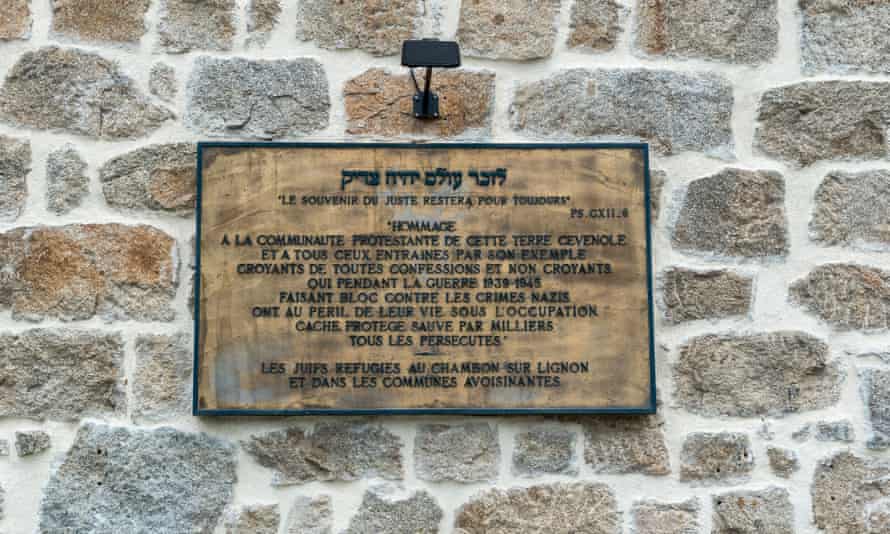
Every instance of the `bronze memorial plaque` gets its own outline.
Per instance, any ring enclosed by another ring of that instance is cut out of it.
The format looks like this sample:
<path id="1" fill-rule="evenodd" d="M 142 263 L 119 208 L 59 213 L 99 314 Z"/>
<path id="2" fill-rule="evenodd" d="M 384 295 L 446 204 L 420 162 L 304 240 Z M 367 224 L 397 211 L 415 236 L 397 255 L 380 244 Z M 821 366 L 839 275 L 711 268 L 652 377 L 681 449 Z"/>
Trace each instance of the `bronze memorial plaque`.
<path id="1" fill-rule="evenodd" d="M 652 413 L 655 407 L 647 148 L 640 144 L 557 145 L 291 144 L 202 143 L 199 150 L 194 412 L 198 414 L 430 413 Z"/>

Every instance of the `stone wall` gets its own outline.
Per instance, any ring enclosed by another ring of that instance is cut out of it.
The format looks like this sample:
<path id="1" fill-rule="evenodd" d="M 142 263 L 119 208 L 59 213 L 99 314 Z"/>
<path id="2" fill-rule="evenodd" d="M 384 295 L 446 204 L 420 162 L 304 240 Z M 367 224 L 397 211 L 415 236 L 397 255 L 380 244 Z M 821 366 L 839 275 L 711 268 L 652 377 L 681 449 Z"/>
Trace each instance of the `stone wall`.
<path id="1" fill-rule="evenodd" d="M 890 3 L 853 0 L 3 0 L 0 9 L 0 472 L 2 532 L 194 532 L 385 533 L 446 532 L 725 533 L 885 533 L 890 531 L 890 158 Z M 652 417 L 608 417 L 196 419 L 190 413 L 194 142 L 207 139 L 573 141 L 643 139 L 653 146 L 658 216 L 655 227 L 659 413 Z M 408 117 L 410 84 L 397 56 L 402 40 L 421 35 L 460 40 L 466 67 L 436 76 L 444 120 L 422 124 Z"/>

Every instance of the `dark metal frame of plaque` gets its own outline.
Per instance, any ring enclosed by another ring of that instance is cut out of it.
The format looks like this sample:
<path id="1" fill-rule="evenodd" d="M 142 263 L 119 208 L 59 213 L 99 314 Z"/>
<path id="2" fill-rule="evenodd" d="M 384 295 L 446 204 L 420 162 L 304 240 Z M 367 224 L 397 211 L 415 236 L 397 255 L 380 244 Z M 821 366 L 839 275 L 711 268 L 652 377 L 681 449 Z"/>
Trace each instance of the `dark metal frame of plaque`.
<path id="1" fill-rule="evenodd" d="M 197 142 L 194 287 L 193 378 L 192 411 L 194 416 L 307 416 L 330 415 L 552 415 L 605 414 L 656 414 L 656 387 L 654 321 L 653 279 L 651 217 L 651 179 L 648 143 L 366 143 L 332 142 Z M 198 405 L 199 393 L 198 389 L 201 268 L 201 241 L 203 166 L 203 152 L 205 148 L 334 148 L 475 149 L 632 149 L 641 151 L 644 164 L 645 195 L 644 202 L 646 242 L 649 355 L 650 382 L 649 407 L 553 408 L 441 408 L 357 409 L 201 409 Z"/>

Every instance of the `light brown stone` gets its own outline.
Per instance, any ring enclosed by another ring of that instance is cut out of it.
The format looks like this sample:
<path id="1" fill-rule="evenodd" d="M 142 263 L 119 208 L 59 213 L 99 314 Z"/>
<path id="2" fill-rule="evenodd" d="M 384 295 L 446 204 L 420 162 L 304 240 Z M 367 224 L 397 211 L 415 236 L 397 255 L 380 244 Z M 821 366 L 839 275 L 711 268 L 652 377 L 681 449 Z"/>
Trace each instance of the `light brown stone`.
<path id="1" fill-rule="evenodd" d="M 880 505 L 890 491 L 888 480 L 890 473 L 890 463 L 876 459 L 863 458 L 848 452 L 839 452 L 821 461 L 816 468 L 811 489 L 813 522 L 825 534 L 876 534 L 883 531 L 870 529 L 872 522 L 878 523 L 880 516 L 868 512 L 875 512 L 876 505 Z"/>
<path id="2" fill-rule="evenodd" d="M 614 0 L 576 0 L 572 8 L 569 34 L 567 44 L 571 48 L 582 48 L 597 51 L 607 51 L 615 48 L 622 29 L 622 24 L 629 14 L 629 9 Z"/>
<path id="3" fill-rule="evenodd" d="M 790 296 L 793 303 L 814 314 L 837 330 L 845 331 L 852 330 L 885 330 L 890 328 L 890 271 L 856 264 L 825 264 L 815 268 L 805 277 L 794 282 L 790 288 Z"/>
<path id="4" fill-rule="evenodd" d="M 29 0 L 4 0 L 3 9 L 0 9 L 0 41 L 7 40 L 25 39 L 29 37 L 32 22 L 30 9 Z"/>
<path id="5" fill-rule="evenodd" d="M 743 482 L 749 479 L 754 466 L 754 458 L 749 437 L 744 433 L 697 433 L 688 435 L 684 441 L 681 456 L 682 462 L 680 476 L 681 480 L 689 482 L 730 484 Z"/>
<path id="6" fill-rule="evenodd" d="M 457 37 L 463 55 L 493 59 L 528 60 L 548 57 L 552 54 L 555 42 L 560 4 L 560 0 L 538 0 L 531 2 L 527 0 L 468 0 L 461 2 L 460 15 Z"/>
<path id="7" fill-rule="evenodd" d="M 698 534 L 699 530 L 698 516 L 700 505 L 696 499 L 692 499 L 682 502 L 674 503 L 649 500 L 635 503 L 631 511 L 633 519 L 633 534 Z"/>
<path id="8" fill-rule="evenodd" d="M 401 51 L 402 41 L 420 37 L 421 16 L 423 12 L 423 3 L 417 0 L 357 1 L 327 0 L 314 0 L 298 3 L 297 36 L 300 40 L 316 42 L 323 49 L 348 49 L 357 48 L 376 56 L 397 55 Z"/>
<path id="9" fill-rule="evenodd" d="M 0 270 L 14 275 L 0 278 L 0 307 L 12 309 L 13 317 L 30 320 L 56 318 L 67 321 L 84 320 L 97 315 L 107 320 L 127 319 L 169 321 L 175 316 L 170 304 L 176 293 L 178 262 L 173 238 L 161 231 L 149 226 L 127 226 L 119 224 L 95 224 L 52 227 L 18 228 L 0 235 Z"/>
<path id="10" fill-rule="evenodd" d="M 735 491 L 718 495 L 712 497 L 712 534 L 795 534 L 794 525 L 794 511 L 787 488 L 770 487 L 760 490 L 751 490 Z"/>
<path id="11" fill-rule="evenodd" d="M 27 195 L 27 177 L 31 169 L 31 147 L 30 142 L 0 135 L 0 221 L 12 221 L 18 218 L 24 208 Z"/>
<path id="12" fill-rule="evenodd" d="M 375 67 L 348 81 L 343 88 L 348 123 L 347 134 L 394 137 L 402 136 L 437 137 L 487 137 L 491 135 L 491 116 L 494 108 L 495 76 L 492 72 L 448 71 L 435 73 L 431 88 L 439 97 L 440 120 L 419 120 L 414 117 L 412 96 L 415 91 L 408 74 L 395 75 Z"/>
<path id="13" fill-rule="evenodd" d="M 196 195 L 196 146 L 190 142 L 149 146 L 119 156 L 105 163 L 100 170 L 100 176 L 106 201 L 112 206 L 121 209 L 152 210 L 169 212 L 184 216 L 190 216 L 194 211 Z"/>
<path id="14" fill-rule="evenodd" d="M 136 340 L 136 360 L 132 388 L 132 417 L 137 423 L 170 420 L 188 415 L 191 411 L 193 354 L 189 336 L 185 334 L 170 335 L 140 335 Z"/>
<path id="15" fill-rule="evenodd" d="M 777 447 L 771 446 L 767 448 L 767 450 L 770 468 L 775 475 L 786 479 L 791 477 L 793 473 L 800 469 L 798 457 L 794 451 Z"/>
<path id="16" fill-rule="evenodd" d="M 248 37 L 248 45 L 260 46 L 264 46 L 268 40 L 274 28 L 278 24 L 282 9 L 281 0 L 250 0 L 248 7 L 247 27 Z"/>
<path id="17" fill-rule="evenodd" d="M 160 0 L 160 21 L 158 28 L 160 49 L 170 53 L 183 53 L 193 50 L 207 50 L 226 51 L 231 49 L 236 31 L 235 24 L 235 0 Z"/>
<path id="18" fill-rule="evenodd" d="M 149 6 L 149 0 L 52 0 L 53 17 L 52 22 L 52 32 L 61 37 L 74 40 L 100 42 L 137 44 L 146 31 L 144 18 Z"/>
<path id="19" fill-rule="evenodd" d="M 584 457 L 586 462 L 597 473 L 615 474 L 638 473 L 654 476 L 664 476 L 671 472 L 669 456 L 662 429 L 663 421 L 657 416 L 591 416 L 577 419 L 583 426 L 586 439 Z"/>
<path id="20" fill-rule="evenodd" d="M 662 306 L 665 319 L 669 322 L 674 323 L 706 319 L 717 319 L 748 315 L 751 307 L 753 279 L 726 270 L 698 271 L 678 267 L 668 269 L 660 275 Z"/>
<path id="21" fill-rule="evenodd" d="M 853 173 L 834 171 L 827 175 L 819 186 L 815 196 L 815 206 L 809 229 L 814 240 L 829 245 L 845 245 L 856 244 L 890 246 L 890 171 L 882 170 L 875 170 Z"/>

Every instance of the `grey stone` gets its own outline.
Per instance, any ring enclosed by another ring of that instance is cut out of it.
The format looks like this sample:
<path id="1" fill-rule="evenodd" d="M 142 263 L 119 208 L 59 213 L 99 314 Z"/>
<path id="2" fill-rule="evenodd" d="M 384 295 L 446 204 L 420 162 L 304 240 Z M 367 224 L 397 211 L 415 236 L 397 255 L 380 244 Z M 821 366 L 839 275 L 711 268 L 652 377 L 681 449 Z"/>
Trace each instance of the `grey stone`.
<path id="1" fill-rule="evenodd" d="M 51 32 L 53 36 L 68 40 L 104 43 L 124 43 L 132 45 L 137 44 L 146 31 L 144 19 L 149 6 L 149 0 L 52 0 L 53 15 Z"/>
<path id="2" fill-rule="evenodd" d="M 867 442 L 868 448 L 878 450 L 890 448 L 890 370 L 868 368 L 859 370 L 861 393 L 866 406 L 866 410 L 872 433 Z"/>
<path id="3" fill-rule="evenodd" d="M 596 51 L 606 51 L 614 49 L 622 31 L 622 26 L 629 13 L 629 9 L 614 0 L 576 0 L 572 8 L 570 23 L 570 31 L 567 41 L 568 48 L 581 48 Z"/>
<path id="4" fill-rule="evenodd" d="M 6 457 L 10 455 L 10 445 L 8 439 L 0 439 L 0 457 Z"/>
<path id="5" fill-rule="evenodd" d="M 697 58 L 731 63 L 752 64 L 764 63 L 774 57 L 778 49 L 778 37 L 777 0 L 638 0 L 639 12 L 636 39 L 636 46 L 647 54 L 684 58 Z"/>
<path id="6" fill-rule="evenodd" d="M 846 420 L 833 422 L 820 421 L 817 423 L 811 423 L 807 424 L 792 434 L 792 439 L 799 442 L 804 442 L 813 437 L 818 441 L 827 442 L 845 442 L 850 443 L 855 440 L 855 432 L 852 423 Z"/>
<path id="7" fill-rule="evenodd" d="M 191 410 L 192 392 L 192 349 L 189 336 L 185 334 L 171 335 L 142 335 L 137 337 L 135 346 L 136 361 L 132 379 L 132 419 L 137 422 L 155 422 L 189 415 Z"/>
<path id="8" fill-rule="evenodd" d="M 279 509 L 277 503 L 267 505 L 251 505 L 238 508 L 231 508 L 225 512 L 224 526 L 226 534 L 278 534 L 280 519 Z"/>
<path id="9" fill-rule="evenodd" d="M 7 75 L 0 94 L 0 121 L 19 127 L 58 131 L 108 140 L 141 137 L 154 131 L 174 115 L 168 110 L 149 102 L 147 98 L 121 70 L 117 64 L 98 55 L 77 49 L 66 49 L 55 47 L 45 47 L 24 53 Z"/>
<path id="10" fill-rule="evenodd" d="M 319 423 L 311 434 L 306 434 L 302 429 L 295 427 L 253 436 L 241 446 L 262 466 L 273 469 L 272 486 L 300 484 L 316 480 L 327 481 L 348 481 L 376 477 L 391 480 L 402 479 L 402 467 L 401 440 L 380 425 L 350 422 L 336 423 Z"/>
<path id="11" fill-rule="evenodd" d="M 31 169 L 31 153 L 30 142 L 0 135 L 0 221 L 12 221 L 18 218 L 25 206 L 27 191 L 27 176 Z"/>
<path id="12" fill-rule="evenodd" d="M 205 50 L 226 51 L 231 49 L 236 31 L 235 26 L 235 0 L 160 0 L 160 21 L 158 25 L 159 45 L 162 50 L 171 53 L 182 53 L 194 50 Z"/>
<path id="13" fill-rule="evenodd" d="M 377 56 L 386 56 L 400 53 L 403 41 L 421 37 L 421 29 L 424 6 L 422 2 L 417 0 L 392 0 L 385 2 L 343 2 L 336 0 L 314 0 L 310 2 L 300 2 L 298 7 L 297 28 L 297 39 L 316 42 L 320 47 L 327 49 L 360 49 Z"/>
<path id="14" fill-rule="evenodd" d="M 697 499 L 691 499 L 686 501 L 677 503 L 661 502 L 651 500 L 634 503 L 631 513 L 633 520 L 633 534 L 699 534 L 699 522 L 698 517 L 700 505 Z"/>
<path id="15" fill-rule="evenodd" d="M 456 532 L 463 534 L 529 534 L 547 532 L 598 534 L 621 534 L 621 517 L 614 494 L 608 486 L 599 483 L 579 482 L 538 485 L 525 488 L 492 489 L 478 495 L 457 510 L 455 522 Z"/>
<path id="16" fill-rule="evenodd" d="M 790 298 L 793 304 L 818 317 L 836 330 L 843 331 L 856 330 L 873 331 L 886 330 L 890 325 L 890 271 L 856 264 L 824 264 L 816 267 L 805 277 L 794 282 L 790 287 Z"/>
<path id="17" fill-rule="evenodd" d="M 783 177 L 778 173 L 770 171 L 753 171 L 729 168 L 714 175 L 695 180 L 689 184 L 684 202 L 673 230 L 672 243 L 676 248 L 688 252 L 711 254 L 721 257 L 750 258 L 779 257 L 788 254 L 789 242 L 784 205 L 785 185 Z"/>
<path id="18" fill-rule="evenodd" d="M 884 2 L 864 1 L 812 0 L 798 0 L 802 21 L 800 45 L 802 68 L 805 73 L 829 72 L 841 74 L 855 72 L 886 73 L 890 71 L 890 5 Z"/>
<path id="19" fill-rule="evenodd" d="M 667 175 L 664 171 L 656 170 L 652 170 L 650 173 L 650 218 L 653 225 L 655 224 L 659 217 L 661 209 L 663 192 L 667 181 Z"/>
<path id="20" fill-rule="evenodd" d="M 548 427 L 540 427 L 518 434 L 515 439 L 512 463 L 514 473 L 524 476 L 535 476 L 543 474 L 558 474 L 575 475 L 579 472 L 576 461 L 575 444 L 576 436 L 574 432 L 560 428 Z"/>
<path id="21" fill-rule="evenodd" d="M 751 309 L 753 278 L 725 270 L 698 271 L 677 267 L 664 271 L 661 275 L 661 303 L 665 319 L 670 323 L 680 323 L 688 321 L 723 318 L 748 315 Z"/>
<path id="22" fill-rule="evenodd" d="M 69 144 L 51 152 L 48 156 L 46 166 L 47 194 L 47 209 L 57 214 L 65 214 L 80 206 L 83 200 L 89 194 L 89 179 L 86 175 L 87 164 L 74 147 Z"/>
<path id="23" fill-rule="evenodd" d="M 157 229 L 147 226 L 128 226 L 117 224 L 92 224 L 54 227 L 34 227 L 16 228 L 0 235 L 0 309 L 12 308 L 13 318 L 35 321 L 53 317 L 65 321 L 83 320 L 98 316 L 108 321 L 127 319 L 143 321 L 170 321 L 176 316 L 171 304 L 176 294 L 178 263 L 175 239 Z"/>
<path id="24" fill-rule="evenodd" d="M 755 146 L 766 154 L 804 166 L 823 160 L 858 160 L 885 159 L 888 155 L 887 131 L 890 118 L 890 83 L 833 80 L 797 83 L 768 90 L 762 96 L 757 118 L 759 123 L 755 133 Z"/>
<path id="25" fill-rule="evenodd" d="M 671 471 L 668 451 L 662 429 L 664 423 L 659 416 L 591 416 L 580 419 L 585 435 L 585 461 L 596 473 L 615 474 L 638 473 L 654 476 L 668 475 Z"/>
<path id="26" fill-rule="evenodd" d="M 414 444 L 414 458 L 416 475 L 420 480 L 436 481 L 451 480 L 461 482 L 472 482 L 496 479 L 498 475 L 500 452 L 497 429 L 486 423 L 468 423 L 460 425 L 428 424 L 418 426 Z"/>
<path id="27" fill-rule="evenodd" d="M 827 343 L 805 333 L 792 331 L 773 332 L 743 335 L 706 335 L 694 338 L 680 348 L 680 357 L 673 370 L 676 390 L 674 396 L 679 405 L 694 413 L 707 416 L 753 417 L 766 415 L 779 417 L 788 414 L 824 408 L 836 403 L 840 396 L 840 386 L 845 376 L 836 362 L 830 361 Z"/>
<path id="28" fill-rule="evenodd" d="M 791 477 L 793 473 L 799 470 L 800 466 L 797 454 L 794 451 L 777 447 L 771 446 L 767 448 L 767 454 L 769 461 L 770 468 L 775 475 L 786 479 Z"/>
<path id="29" fill-rule="evenodd" d="M 39 515 L 40 532 L 110 533 L 212 532 L 225 508 L 233 496 L 233 485 L 236 480 L 236 449 L 230 444 L 202 433 L 187 433 L 169 428 L 148 430 L 106 426 L 88 423 L 80 427 L 73 443 L 61 463 L 53 471 L 45 488 Z"/>
<path id="30" fill-rule="evenodd" d="M 47 450 L 51 447 L 51 440 L 50 436 L 47 432 L 39 430 L 31 431 L 15 432 L 15 448 L 19 457 L 31 456 Z"/>
<path id="31" fill-rule="evenodd" d="M 193 130 L 213 136 L 238 136 L 264 139 L 308 134 L 327 127 L 330 105 L 327 80 L 321 64 L 314 59 L 274 60 L 276 61 L 213 58 L 204 56 L 197 59 L 188 84 L 186 122 Z"/>
<path id="32" fill-rule="evenodd" d="M 890 532 L 890 499 L 884 498 L 868 505 L 866 508 L 866 521 L 865 519 L 866 534 L 882 534 Z"/>
<path id="33" fill-rule="evenodd" d="M 463 55 L 493 59 L 517 60 L 522 61 L 548 57 L 552 54 L 556 38 L 560 0 L 540 0 L 533 2 L 522 0 L 469 0 L 461 3 L 457 37 Z"/>
<path id="34" fill-rule="evenodd" d="M 787 490 L 783 488 L 769 487 L 761 490 L 735 491 L 718 495 L 712 497 L 713 510 L 712 515 L 712 534 L 794 534 L 794 510 Z"/>
<path id="35" fill-rule="evenodd" d="M 286 534 L 333 534 L 333 514 L 330 497 L 324 495 L 316 497 L 300 496 L 296 498 L 288 516 L 286 530 Z"/>
<path id="36" fill-rule="evenodd" d="M 167 102 L 171 102 L 175 99 L 177 92 L 177 81 L 175 69 L 171 66 L 164 63 L 154 63 L 149 74 L 149 89 L 151 94 Z"/>
<path id="37" fill-rule="evenodd" d="M 350 519 L 349 527 L 341 534 L 363 534 L 372 532 L 376 534 L 435 534 L 439 532 L 439 524 L 443 517 L 443 512 L 434 498 L 425 489 L 409 493 L 392 484 L 385 484 L 372 487 L 365 492 L 359 511 Z"/>
<path id="38" fill-rule="evenodd" d="M 846 450 L 824 459 L 817 464 L 811 488 L 813 523 L 826 534 L 854 534 L 886 532 L 878 530 L 869 530 L 871 520 L 877 523 L 879 516 L 869 513 L 884 500 L 890 491 L 890 462 L 879 460 L 859 457 Z"/>
<path id="39" fill-rule="evenodd" d="M 177 143 L 148 146 L 117 157 L 104 164 L 99 172 L 105 198 L 109 205 L 119 209 L 166 211 L 182 216 L 193 215 L 196 196 L 196 146 L 191 143 Z"/>
<path id="40" fill-rule="evenodd" d="M 680 480 L 690 482 L 732 484 L 741 483 L 748 480 L 754 468 L 755 461 L 748 434 L 722 432 L 724 433 L 697 433 L 688 435 L 684 441 L 681 453 L 681 463 Z"/>
<path id="41" fill-rule="evenodd" d="M 700 151 L 717 157 L 728 158 L 732 156 L 731 120 L 733 99 L 730 83 L 719 75 L 708 73 L 690 73 L 659 70 L 636 69 L 600 70 L 572 69 L 561 71 L 546 79 L 519 85 L 510 108 L 510 122 L 513 130 L 529 136 L 548 138 L 607 138 L 642 139 L 651 143 L 654 150 L 665 155 L 689 151 Z"/>
<path id="42" fill-rule="evenodd" d="M 816 241 L 829 245 L 845 245 L 861 243 L 890 246 L 890 171 L 873 170 L 856 173 L 850 173 L 835 171 L 827 175 L 818 188 L 815 197 L 816 206 L 809 227 L 812 238 Z"/>
<path id="43" fill-rule="evenodd" d="M 121 415 L 126 409 L 123 363 L 124 343 L 119 334 L 106 334 L 96 331 L 78 331 L 62 329 L 31 330 L 18 334 L 0 335 L 0 417 L 22 417 L 71 421 L 87 416 Z"/>
<path id="44" fill-rule="evenodd" d="M 29 39 L 32 22 L 29 0 L 5 0 L 4 8 L 0 13 L 0 41 L 5 41 L 23 39 Z"/>
<path id="45" fill-rule="evenodd" d="M 247 42 L 249 46 L 254 46 L 261 47 L 265 45 L 270 37 L 272 32 L 277 25 L 279 21 L 282 10 L 281 0 L 250 0 L 248 5 L 247 24 L 248 37 Z"/>

